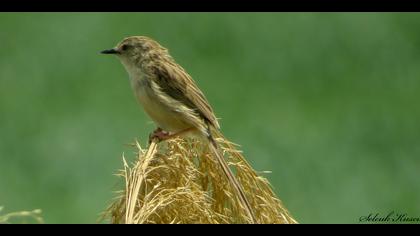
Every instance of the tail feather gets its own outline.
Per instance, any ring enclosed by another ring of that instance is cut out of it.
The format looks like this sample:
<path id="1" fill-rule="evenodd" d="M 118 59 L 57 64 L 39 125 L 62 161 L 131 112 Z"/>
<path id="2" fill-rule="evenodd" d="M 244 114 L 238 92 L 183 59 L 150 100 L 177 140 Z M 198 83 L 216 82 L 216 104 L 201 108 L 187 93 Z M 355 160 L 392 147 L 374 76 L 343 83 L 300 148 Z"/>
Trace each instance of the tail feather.
<path id="1" fill-rule="evenodd" d="M 214 156 L 216 157 L 218 161 L 221 166 L 224 173 L 228 179 L 231 185 L 235 190 L 240 201 L 245 208 L 249 217 L 251 221 L 251 223 L 257 223 L 257 221 L 254 213 L 250 203 L 248 200 L 242 187 L 232 172 L 223 156 L 221 150 L 218 146 L 216 142 L 210 134 L 208 137 L 209 141 L 209 147 Z"/>

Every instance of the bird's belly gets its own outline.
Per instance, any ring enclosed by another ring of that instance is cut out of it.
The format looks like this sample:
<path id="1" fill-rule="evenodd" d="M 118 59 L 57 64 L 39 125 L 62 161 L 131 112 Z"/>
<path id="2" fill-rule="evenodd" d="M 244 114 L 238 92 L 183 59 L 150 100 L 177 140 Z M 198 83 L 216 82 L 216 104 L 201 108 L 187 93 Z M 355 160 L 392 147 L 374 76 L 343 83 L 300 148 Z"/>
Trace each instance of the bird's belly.
<path id="1" fill-rule="evenodd" d="M 174 111 L 169 108 L 159 100 L 145 81 L 139 81 L 133 85 L 134 92 L 138 101 L 143 107 L 148 116 L 153 120 L 156 125 L 164 130 L 171 132 L 177 132 L 191 127 L 191 124 L 186 123 L 182 116 L 178 112 Z"/>

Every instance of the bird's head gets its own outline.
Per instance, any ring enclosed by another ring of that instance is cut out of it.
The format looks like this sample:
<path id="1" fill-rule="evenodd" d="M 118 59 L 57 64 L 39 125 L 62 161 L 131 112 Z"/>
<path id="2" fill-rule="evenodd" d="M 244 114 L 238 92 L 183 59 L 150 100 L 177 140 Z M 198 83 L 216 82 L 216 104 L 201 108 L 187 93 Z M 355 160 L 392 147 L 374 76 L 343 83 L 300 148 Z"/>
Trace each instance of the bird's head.
<path id="1" fill-rule="evenodd" d="M 166 56 L 168 51 L 158 43 L 154 40 L 145 36 L 133 36 L 122 39 L 122 41 L 118 43 L 116 47 L 106 50 L 101 51 L 102 54 L 113 54 L 117 56 L 125 67 L 140 66 L 144 60 L 149 60 L 157 59 L 162 56 Z"/>

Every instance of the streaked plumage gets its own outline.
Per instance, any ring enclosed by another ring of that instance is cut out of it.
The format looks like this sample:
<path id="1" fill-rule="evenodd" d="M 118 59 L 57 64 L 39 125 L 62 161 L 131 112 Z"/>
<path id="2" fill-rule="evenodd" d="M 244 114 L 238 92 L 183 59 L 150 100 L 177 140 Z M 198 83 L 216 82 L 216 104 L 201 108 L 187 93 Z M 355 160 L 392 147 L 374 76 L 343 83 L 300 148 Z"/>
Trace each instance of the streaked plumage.
<path id="1" fill-rule="evenodd" d="M 117 47 L 121 50 L 124 45 L 131 45 L 125 50 L 133 50 L 128 56 L 119 56 L 129 75 L 132 87 L 137 98 L 144 108 L 147 113 L 159 127 L 166 131 L 177 132 L 192 127 L 194 127 L 206 136 L 210 135 L 209 130 L 209 126 L 219 129 L 220 127 L 212 109 L 201 90 L 197 87 L 194 81 L 188 73 L 179 65 L 174 60 L 169 54 L 167 49 L 163 47 L 153 40 L 143 36 L 125 38 Z"/>

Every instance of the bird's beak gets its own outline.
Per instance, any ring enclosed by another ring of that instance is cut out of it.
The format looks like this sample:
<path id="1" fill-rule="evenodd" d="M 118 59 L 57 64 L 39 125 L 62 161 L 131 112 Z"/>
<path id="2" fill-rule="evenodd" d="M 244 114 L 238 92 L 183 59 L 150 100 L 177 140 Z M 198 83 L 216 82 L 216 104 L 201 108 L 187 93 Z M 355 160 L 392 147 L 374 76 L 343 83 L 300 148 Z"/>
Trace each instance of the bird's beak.
<path id="1" fill-rule="evenodd" d="M 111 48 L 113 49 L 104 50 L 99 53 L 106 54 L 119 54 L 119 51 L 115 48 Z"/>

